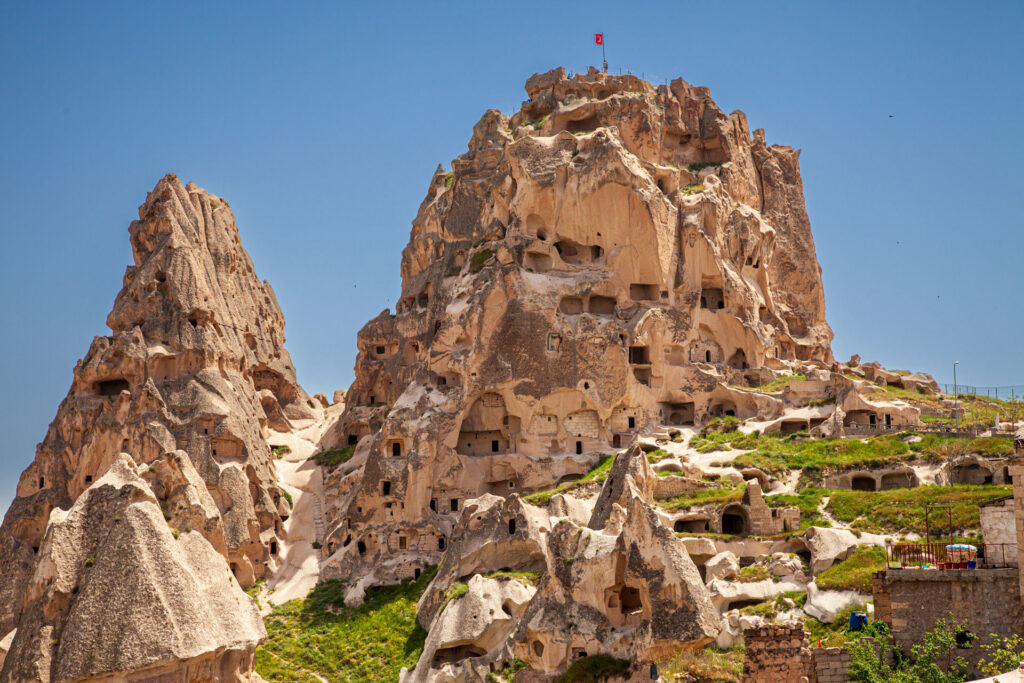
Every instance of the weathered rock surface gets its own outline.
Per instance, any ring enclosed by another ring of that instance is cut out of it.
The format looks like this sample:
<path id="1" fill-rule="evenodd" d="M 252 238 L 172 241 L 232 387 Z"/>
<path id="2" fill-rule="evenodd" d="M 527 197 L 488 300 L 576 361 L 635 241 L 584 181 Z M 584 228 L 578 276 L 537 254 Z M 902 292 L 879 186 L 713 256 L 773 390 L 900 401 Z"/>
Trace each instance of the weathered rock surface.
<path id="1" fill-rule="evenodd" d="M 723 114 L 704 90 L 679 80 L 658 88 L 631 76 L 611 76 L 593 71 L 570 78 L 560 68 L 527 83 L 528 100 L 513 118 L 489 110 L 475 127 L 468 152 L 454 161 L 452 174 L 438 169 L 415 221 L 402 262 L 402 295 L 394 314 L 385 311 L 360 331 L 355 381 L 347 393 L 346 411 L 324 437 L 323 447 L 357 446 L 351 463 L 365 456 L 361 469 L 339 468 L 327 482 L 329 530 L 324 574 L 329 577 L 373 577 L 380 583 L 401 579 L 440 559 L 441 552 L 392 541 L 420 525 L 448 533 L 464 501 L 488 493 L 502 496 L 544 489 L 587 472 L 609 448 L 623 447 L 650 426 L 692 424 L 731 413 L 743 417 L 782 415 L 783 399 L 734 387 L 756 385 L 809 363 L 828 375 L 831 332 L 825 322 L 822 288 L 803 197 L 795 149 L 766 145 L 760 130 L 751 135 L 743 113 Z"/>
<path id="2" fill-rule="evenodd" d="M 811 556 L 810 563 L 811 574 L 815 576 L 830 567 L 835 563 L 845 559 L 855 550 L 858 545 L 870 545 L 885 546 L 885 540 L 883 536 L 866 533 L 856 534 L 848 529 L 837 529 L 821 527 L 809 527 L 803 537 Z"/>
<path id="3" fill-rule="evenodd" d="M 54 509 L 41 544 L 34 573 L 26 589 L 24 610 L 0 678 L 12 681 L 58 681 L 103 679 L 181 681 L 260 680 L 252 675 L 254 648 L 267 636 L 256 608 L 235 581 L 224 558 L 198 531 L 172 533 L 154 493 L 137 473 L 131 455 L 119 454 L 107 472 L 80 495 L 69 511 Z"/>
<path id="4" fill-rule="evenodd" d="M 872 597 L 860 594 L 855 591 L 822 590 L 813 582 L 806 587 L 807 599 L 803 607 L 805 613 L 825 623 L 832 623 L 840 612 L 850 606 L 865 605 Z"/>
<path id="5" fill-rule="evenodd" d="M 176 528 L 198 530 L 231 562 L 243 586 L 269 574 L 281 515 L 288 511 L 275 484 L 273 460 L 260 431 L 270 422 L 284 423 L 313 416 L 307 397 L 297 383 L 284 342 L 284 320 L 270 286 L 257 280 L 250 259 L 242 247 L 228 203 L 169 174 L 149 194 L 129 230 L 135 263 L 127 268 L 122 289 L 106 322 L 114 334 L 94 339 L 87 354 L 75 367 L 73 383 L 33 461 L 20 478 L 16 497 L 0 529 L 0 633 L 15 626 L 50 512 L 67 508 L 108 468 L 119 452 L 128 452 L 137 463 L 153 464 L 156 472 L 149 478 Z"/>
<path id="6" fill-rule="evenodd" d="M 465 661 L 471 658 L 486 656 L 491 651 L 507 649 L 507 639 L 526 606 L 537 589 L 517 579 L 491 579 L 476 573 L 469 581 L 466 592 L 448 603 L 434 619 L 418 665 L 412 674 L 402 677 L 402 682 L 448 680 L 485 680 L 490 668 L 488 663 Z"/>
<path id="7" fill-rule="evenodd" d="M 729 551 L 724 551 L 712 557 L 705 565 L 705 577 L 708 583 L 716 579 L 729 581 L 735 577 L 739 569 L 739 564 L 738 559 L 735 554 Z"/>
<path id="8" fill-rule="evenodd" d="M 426 650 L 406 680 L 427 681 L 481 680 L 490 671 L 503 668 L 517 658 L 530 664 L 533 671 L 550 674 L 561 670 L 579 656 L 603 653 L 646 663 L 688 647 L 697 647 L 712 641 L 718 633 L 718 618 L 698 570 L 687 552 L 686 543 L 664 526 L 646 498 L 643 472 L 651 473 L 643 453 L 635 450 L 619 454 L 605 479 L 599 499 L 613 501 L 605 525 L 596 529 L 567 517 L 550 517 L 540 508 L 523 503 L 516 495 L 506 500 L 488 494 L 467 503 L 440 568 L 418 604 L 418 619 L 429 631 Z M 466 622 L 463 612 L 449 613 L 455 606 L 477 615 L 500 596 L 505 602 L 495 630 L 480 630 L 474 621 Z M 501 569 L 495 576 L 511 582 L 506 571 L 525 571 L 540 579 L 536 589 L 519 589 L 515 595 L 481 575 Z M 452 601 L 452 587 L 468 579 L 469 593 Z M 487 599 L 469 597 L 474 589 Z"/>

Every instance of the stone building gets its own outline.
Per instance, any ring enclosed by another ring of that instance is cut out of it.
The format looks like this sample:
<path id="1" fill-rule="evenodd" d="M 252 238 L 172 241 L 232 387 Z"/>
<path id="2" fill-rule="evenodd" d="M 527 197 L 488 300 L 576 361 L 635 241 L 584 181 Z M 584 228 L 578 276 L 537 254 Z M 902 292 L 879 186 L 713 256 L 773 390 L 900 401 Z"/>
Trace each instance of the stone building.
<path id="1" fill-rule="evenodd" d="M 954 652 L 973 665 L 985 654 L 979 646 L 990 642 L 990 633 L 1005 637 L 1020 632 L 1024 626 L 1024 607 L 1021 603 L 1018 573 L 1016 568 L 979 568 L 974 570 L 944 570 L 890 569 L 876 573 L 873 578 L 873 596 L 875 608 L 875 619 L 883 621 L 890 626 L 895 643 L 908 653 L 912 645 L 921 642 L 925 634 L 933 629 L 937 621 L 950 617 L 963 622 L 965 630 L 958 638 L 959 648 Z"/>
<path id="2" fill-rule="evenodd" d="M 815 680 L 815 667 L 806 632 L 801 624 L 772 624 L 744 630 L 743 634 L 746 651 L 743 673 L 743 683 L 798 683 Z"/>
<path id="3" fill-rule="evenodd" d="M 1019 566 L 1016 533 L 1016 520 L 1014 512 L 1014 499 L 1011 495 L 1007 497 L 979 505 L 980 522 L 984 544 L 984 559 L 986 565 Z"/>

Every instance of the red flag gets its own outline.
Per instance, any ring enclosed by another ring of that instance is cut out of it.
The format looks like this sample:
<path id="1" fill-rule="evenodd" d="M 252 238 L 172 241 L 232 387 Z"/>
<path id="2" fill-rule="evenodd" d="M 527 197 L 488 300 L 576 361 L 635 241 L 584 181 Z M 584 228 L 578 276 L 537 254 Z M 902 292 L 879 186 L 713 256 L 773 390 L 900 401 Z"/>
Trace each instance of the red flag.
<path id="1" fill-rule="evenodd" d="M 603 33 L 596 33 L 595 36 L 595 43 L 598 45 L 603 45 Z"/>

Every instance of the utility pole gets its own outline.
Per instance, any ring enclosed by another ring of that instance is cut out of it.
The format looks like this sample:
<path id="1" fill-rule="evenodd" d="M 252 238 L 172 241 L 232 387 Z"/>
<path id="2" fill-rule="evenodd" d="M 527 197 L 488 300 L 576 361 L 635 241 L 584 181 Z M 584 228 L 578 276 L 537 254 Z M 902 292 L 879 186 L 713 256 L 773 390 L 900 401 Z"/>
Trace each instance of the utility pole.
<path id="1" fill-rule="evenodd" d="M 957 366 L 961 362 L 955 361 L 953 366 L 954 378 L 954 408 L 955 426 L 956 432 L 959 432 L 958 407 L 958 392 L 956 374 Z"/>

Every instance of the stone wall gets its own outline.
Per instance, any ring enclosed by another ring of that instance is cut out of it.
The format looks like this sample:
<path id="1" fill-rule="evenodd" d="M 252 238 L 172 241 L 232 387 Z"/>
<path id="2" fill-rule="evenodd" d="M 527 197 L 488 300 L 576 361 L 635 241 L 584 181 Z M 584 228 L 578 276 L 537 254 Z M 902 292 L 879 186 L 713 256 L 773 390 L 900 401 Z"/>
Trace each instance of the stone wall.
<path id="1" fill-rule="evenodd" d="M 1004 566 L 1018 566 L 1015 511 L 1012 496 L 985 504 L 979 506 L 980 523 L 985 546 L 985 554 L 987 562 L 998 563 Z"/>
<path id="2" fill-rule="evenodd" d="M 1021 603 L 1017 570 L 1012 568 L 986 569 L 971 570 L 890 569 L 876 573 L 873 578 L 873 594 L 876 619 L 884 621 L 890 626 L 895 642 L 907 652 L 913 644 L 921 642 L 925 633 L 933 629 L 936 622 L 951 615 L 957 620 L 966 622 L 966 628 L 977 637 L 972 647 L 955 650 L 955 656 L 961 656 L 973 665 L 984 653 L 979 646 L 988 643 L 990 634 L 1006 636 L 1024 629 L 1024 608 Z"/>
<path id="3" fill-rule="evenodd" d="M 848 670 L 852 660 L 848 651 L 841 647 L 830 647 L 826 648 L 811 648 L 815 674 L 817 678 L 817 683 L 846 683 L 848 679 Z"/>
<path id="4" fill-rule="evenodd" d="M 691 477 L 682 475 L 670 475 L 662 477 L 656 477 L 654 484 L 654 493 L 656 497 L 667 498 L 679 496 L 702 487 L 705 483 Z"/>
<path id="5" fill-rule="evenodd" d="M 743 674 L 743 683 L 800 683 L 814 681 L 815 667 L 807 637 L 802 625 L 771 624 L 755 628 L 747 629 L 743 633 L 746 650 Z"/>

